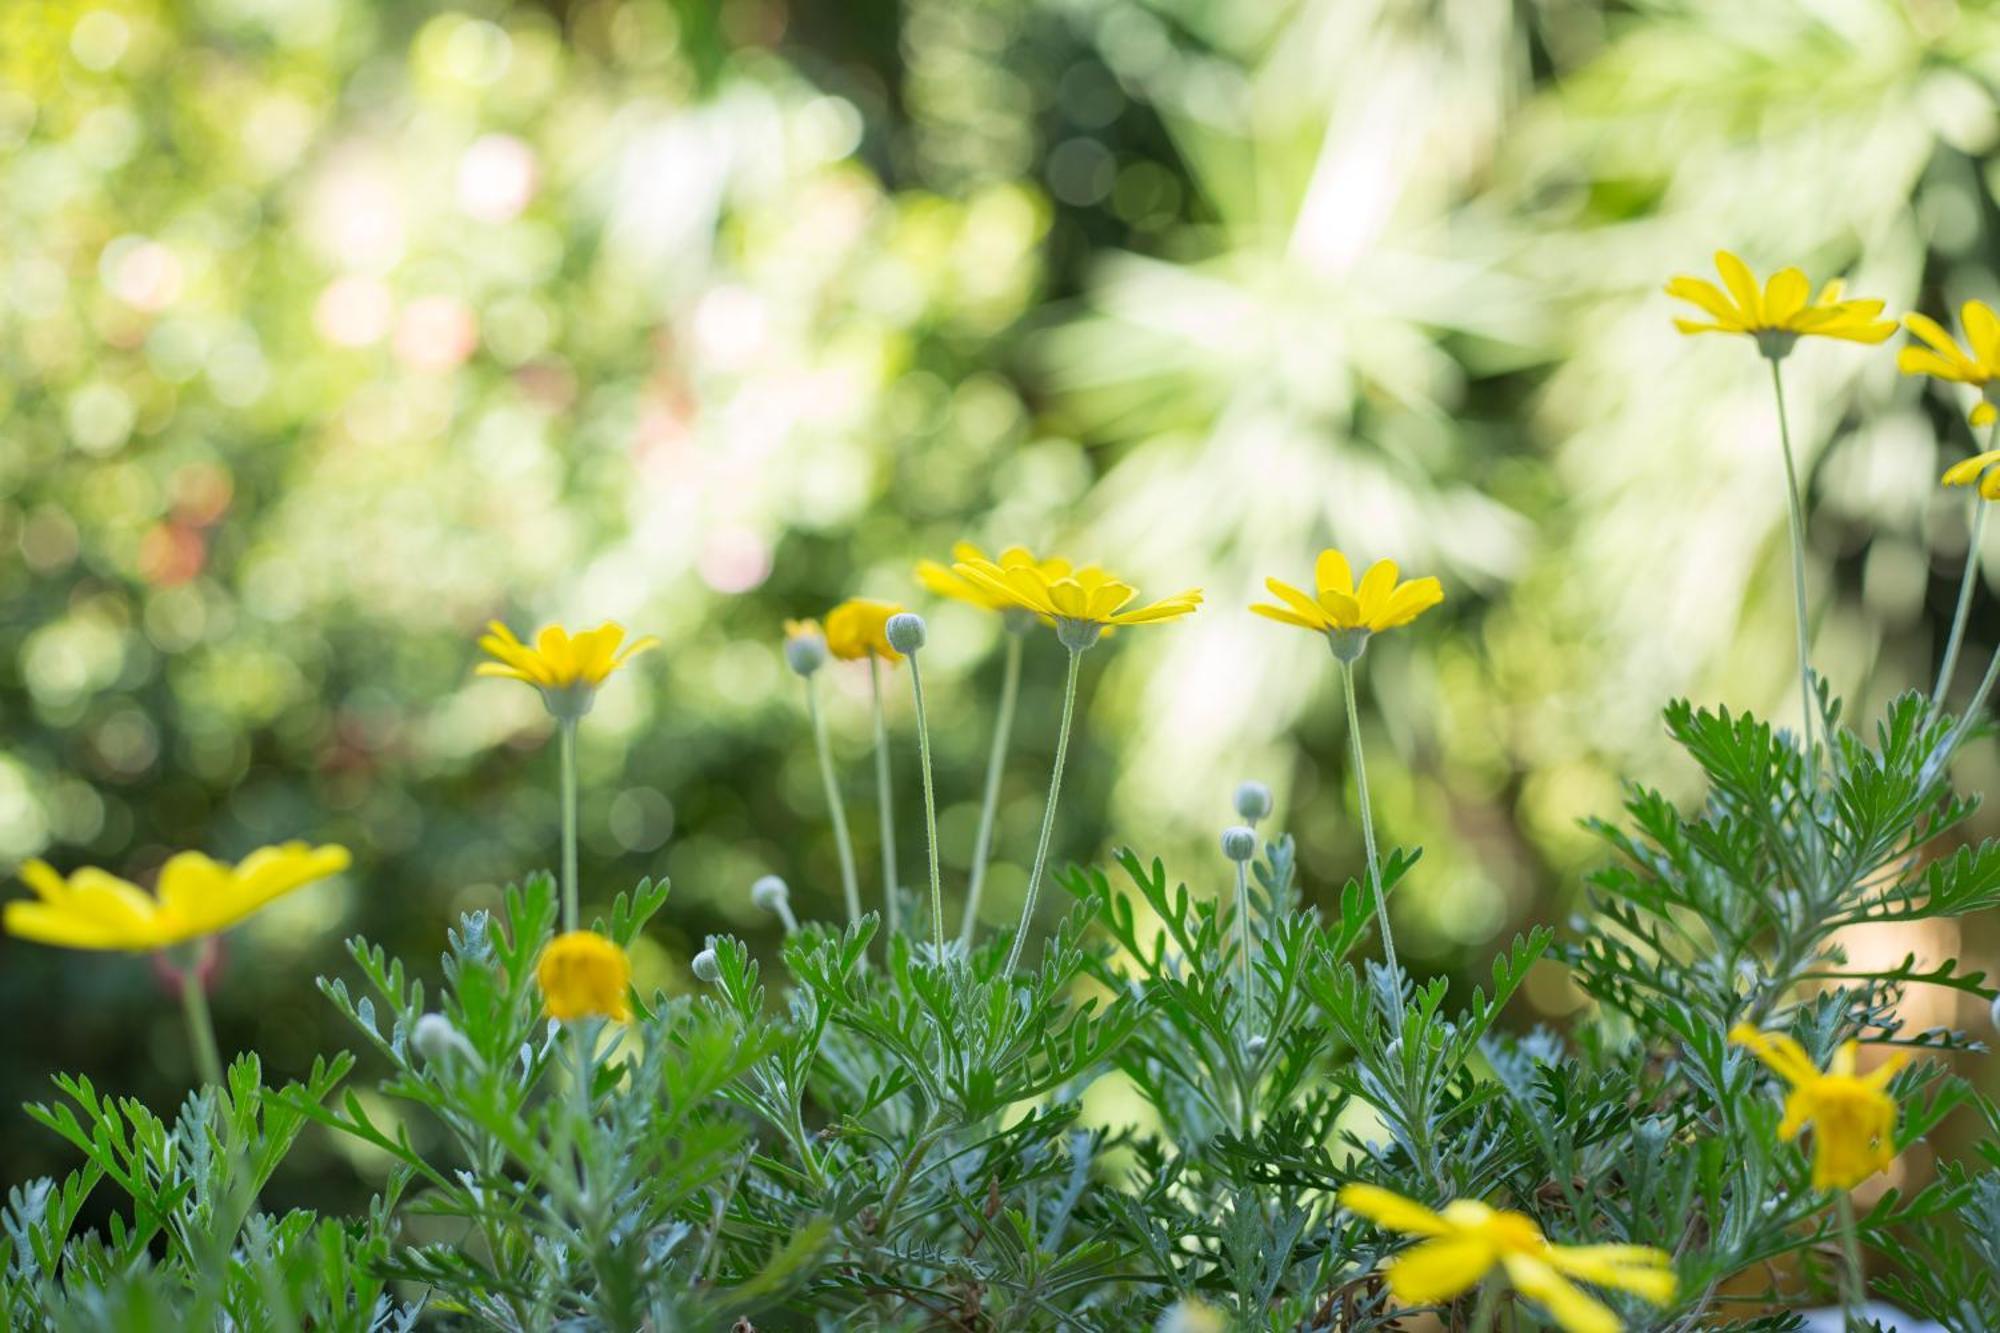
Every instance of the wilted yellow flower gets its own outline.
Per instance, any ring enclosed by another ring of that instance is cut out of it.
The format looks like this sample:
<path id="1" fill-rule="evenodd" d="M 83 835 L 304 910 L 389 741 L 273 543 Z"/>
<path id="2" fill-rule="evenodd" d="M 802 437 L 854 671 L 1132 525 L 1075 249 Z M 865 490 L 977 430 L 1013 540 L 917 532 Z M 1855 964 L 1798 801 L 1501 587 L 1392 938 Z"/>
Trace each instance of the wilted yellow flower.
<path id="1" fill-rule="evenodd" d="M 1677 1286 L 1670 1255 L 1654 1247 L 1626 1244 L 1566 1246 L 1549 1243 L 1533 1220 L 1522 1213 L 1497 1210 L 1475 1200 L 1455 1200 L 1440 1213 L 1387 1190 L 1364 1184 L 1349 1184 L 1339 1192 L 1341 1205 L 1389 1230 L 1428 1239 L 1389 1262 L 1384 1273 L 1395 1299 L 1412 1305 L 1450 1301 L 1479 1284 L 1496 1267 L 1502 1268 L 1515 1290 L 1544 1307 L 1565 1333 L 1619 1333 L 1624 1324 L 1612 1311 L 1571 1283 L 1570 1278 L 1633 1293 L 1654 1305 L 1671 1302 Z"/>
<path id="2" fill-rule="evenodd" d="M 1836 1050 L 1827 1071 L 1820 1072 L 1801 1045 L 1788 1034 L 1763 1032 L 1748 1023 L 1738 1023 L 1729 1034 L 1732 1041 L 1748 1048 L 1790 1085 L 1778 1136 L 1790 1142 L 1808 1122 L 1813 1126 L 1813 1187 L 1848 1190 L 1893 1162 L 1897 1105 L 1886 1089 L 1891 1078 L 1908 1061 L 1905 1052 L 1894 1052 L 1866 1075 L 1856 1074 L 1857 1042 L 1847 1041 Z"/>
<path id="3" fill-rule="evenodd" d="M 1977 481 L 1979 494 L 1986 500 L 2000 500 L 2000 469 L 1994 466 L 2000 463 L 2000 450 L 1988 450 L 1955 464 L 1943 474 L 1942 483 L 1948 486 L 1966 486 Z M 1982 403 L 1982 407 L 1990 408 L 1991 404 Z"/>
<path id="4" fill-rule="evenodd" d="M 572 635 L 560 624 L 541 628 L 532 647 L 524 644 L 502 622 L 494 621 L 478 645 L 497 661 L 479 664 L 476 674 L 519 680 L 538 687 L 550 712 L 559 717 L 576 718 L 588 711 L 596 689 L 613 673 L 637 655 L 658 645 L 658 640 L 650 636 L 639 638 L 621 649 L 625 628 L 609 621 L 596 629 Z"/>
<path id="5" fill-rule="evenodd" d="M 1398 583 L 1399 569 L 1393 560 L 1379 560 L 1368 569 L 1357 587 L 1347 558 L 1339 550 L 1330 548 L 1320 553 L 1315 566 L 1316 597 L 1272 577 L 1265 584 L 1285 605 L 1254 604 L 1252 612 L 1276 621 L 1324 633 L 1360 630 L 1374 633 L 1406 625 L 1444 599 L 1441 584 L 1434 576 Z"/>
<path id="6" fill-rule="evenodd" d="M 828 648 L 834 656 L 846 660 L 863 660 L 872 656 L 891 663 L 900 661 L 902 657 L 887 640 L 886 621 L 905 610 L 898 604 L 863 598 L 854 598 L 843 602 L 828 613 L 825 623 L 825 637 Z"/>
<path id="7" fill-rule="evenodd" d="M 1004 611 L 1020 609 L 1018 603 L 956 573 L 953 568 L 934 561 L 919 561 L 915 572 L 920 582 L 931 592 L 989 610 Z M 1025 547 L 1015 546 L 1003 550 L 996 560 L 988 561 L 982 549 L 970 543 L 960 541 L 952 548 L 952 560 L 959 563 L 982 562 L 1004 569 L 1032 568 L 1049 580 L 1061 579 L 1072 572 L 1072 562 L 1060 557 L 1037 557 Z"/>
<path id="8" fill-rule="evenodd" d="M 1063 571 L 1049 567 L 1056 562 L 1005 565 L 982 559 L 955 562 L 953 572 L 1006 607 L 1022 609 L 1053 622 L 1067 647 L 1088 647 L 1106 628 L 1163 622 L 1193 613 L 1202 601 L 1201 589 L 1190 589 L 1141 607 L 1125 610 L 1136 596 L 1136 589 L 1096 565 Z"/>
<path id="9" fill-rule="evenodd" d="M 169 859 L 159 872 L 157 896 L 103 870 L 87 866 L 65 878 L 39 859 L 22 866 L 20 876 L 37 897 L 7 903 L 3 912 L 7 932 L 20 938 L 67 948 L 143 952 L 161 949 L 225 931 L 277 897 L 346 869 L 351 860 L 346 848 L 292 842 L 260 849 L 233 867 L 196 852 L 182 852 Z"/>
<path id="10" fill-rule="evenodd" d="M 1728 293 L 1703 278 L 1676 276 L 1664 288 L 1669 295 L 1699 306 L 1713 318 L 1713 323 L 1675 318 L 1676 327 L 1686 335 L 1708 332 L 1741 333 L 1757 338 L 1761 352 L 1775 359 L 1786 354 L 1800 336 L 1819 336 L 1866 343 L 1881 343 L 1895 331 L 1895 321 L 1880 319 L 1883 301 L 1842 299 L 1842 282 L 1829 281 L 1814 301 L 1809 282 L 1802 271 L 1792 266 L 1775 272 L 1760 291 L 1755 275 L 1741 259 L 1728 251 L 1718 251 L 1714 259 Z"/>
<path id="11" fill-rule="evenodd" d="M 1960 346 L 1947 330 L 1923 314 L 1906 314 L 1903 324 L 1930 347 L 1905 347 L 1899 352 L 1898 365 L 1903 374 L 1922 375 L 1973 386 L 1981 391 L 1981 399 L 1969 414 L 1973 426 L 1991 425 L 2000 414 L 1996 407 L 1996 395 L 2000 395 L 2000 317 L 1984 303 L 1973 299 L 1961 307 L 1961 318 L 1970 351 Z"/>
<path id="12" fill-rule="evenodd" d="M 627 998 L 632 970 L 625 951 L 607 937 L 590 930 L 572 930 L 556 936 L 545 948 L 537 964 L 536 977 L 549 1016 L 563 1022 L 600 1016 L 624 1022 L 630 1014 Z"/>

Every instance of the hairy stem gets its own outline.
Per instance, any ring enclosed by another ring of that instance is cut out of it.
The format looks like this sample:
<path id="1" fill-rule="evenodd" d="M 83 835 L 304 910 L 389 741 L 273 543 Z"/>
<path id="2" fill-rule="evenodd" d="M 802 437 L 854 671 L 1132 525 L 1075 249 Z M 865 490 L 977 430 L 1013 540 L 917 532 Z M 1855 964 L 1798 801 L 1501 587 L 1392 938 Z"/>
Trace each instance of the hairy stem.
<path id="1" fill-rule="evenodd" d="M 972 856 L 968 887 L 959 936 L 961 946 L 969 950 L 978 919 L 978 911 L 984 879 L 987 871 L 1001 785 L 1019 690 L 1024 636 L 1017 633 L 1007 633 L 1005 663 L 1000 699 L 986 771 L 980 818 Z"/>
<path id="2" fill-rule="evenodd" d="M 1770 359 L 1787 483 L 1789 527 L 1795 600 L 1798 664 L 1802 695 L 1802 744 L 1807 756 L 1809 773 L 1817 773 L 1817 753 L 1813 743 L 1815 703 L 1809 656 L 1809 626 L 1805 583 L 1806 571 L 1804 550 L 1806 529 L 1805 516 L 1790 434 L 1782 381 L 1781 361 Z"/>
<path id="3" fill-rule="evenodd" d="M 1082 651 L 1071 647 L 1065 683 L 1063 706 L 1045 811 L 1020 920 L 1002 976 L 1010 976 L 1018 965 L 1032 921 L 1039 886 L 1044 872 L 1060 790 L 1073 718 Z"/>
<path id="4" fill-rule="evenodd" d="M 883 878 L 885 930 L 892 936 L 899 928 L 898 881 L 890 756 L 888 748 L 885 710 L 880 679 L 880 659 L 871 653 L 868 658 L 873 706 L 875 753 Z"/>
<path id="5" fill-rule="evenodd" d="M 1988 503 L 1975 485 L 1971 499 L 1972 511 L 1966 555 L 1956 602 L 1954 617 L 1931 700 L 1934 709 L 1942 706 L 1953 676 L 1981 566 L 1980 555 Z M 2000 419 L 1996 419 L 1987 441 L 1988 451 L 2000 446 Z"/>
<path id="6" fill-rule="evenodd" d="M 1846 1327 L 1850 1329 L 1864 1328 L 1867 1296 L 1865 1267 L 1860 1244 L 1857 1224 L 1851 1197 L 1847 1191 L 1840 1190 L 1836 1199 L 1837 1220 L 1843 1256 L 1842 1275 L 1842 1300 Z"/>
<path id="7" fill-rule="evenodd" d="M 934 949 L 941 961 L 944 948 L 941 878 L 931 750 L 924 695 L 917 652 L 911 652 L 908 656 L 912 685 L 916 726 L 918 733 L 926 823 L 930 887 L 931 932 Z"/>
<path id="8" fill-rule="evenodd" d="M 181 998 L 196 1068 L 203 1084 L 223 1088 L 224 1080 L 218 1045 L 198 963 L 192 960 L 179 969 Z"/>
<path id="9" fill-rule="evenodd" d="M 573 931 L 579 928 L 580 911 L 579 900 L 577 838 L 578 806 L 576 751 L 577 719 L 564 717 L 558 724 L 561 778 L 562 824 L 562 905 L 564 931 Z"/>
<path id="10" fill-rule="evenodd" d="M 1360 822 L 1362 826 L 1367 873 L 1376 908 L 1386 967 L 1397 989 L 1397 1001 L 1392 1007 L 1393 1024 L 1400 1037 L 1403 1027 L 1403 1012 L 1401 996 L 1402 976 L 1395 948 L 1380 869 L 1373 825 L 1372 812 L 1354 682 L 1354 663 L 1343 663 L 1341 667 L 1353 764 L 1358 794 Z"/>
<path id="11" fill-rule="evenodd" d="M 1239 859 L 1235 863 L 1236 877 L 1235 910 L 1238 941 L 1239 987 L 1247 1023 L 1253 1014 L 1252 990 L 1253 978 L 1251 962 L 1252 936 L 1249 905 L 1248 882 L 1248 863 Z M 1245 1040 L 1255 1033 L 1245 1032 Z"/>
<path id="12" fill-rule="evenodd" d="M 805 680 L 807 703 L 825 796 L 837 848 L 843 892 L 850 927 L 858 922 L 861 915 L 858 876 L 846 813 L 832 759 L 830 744 L 822 712 L 819 706 L 816 676 L 807 676 Z"/>

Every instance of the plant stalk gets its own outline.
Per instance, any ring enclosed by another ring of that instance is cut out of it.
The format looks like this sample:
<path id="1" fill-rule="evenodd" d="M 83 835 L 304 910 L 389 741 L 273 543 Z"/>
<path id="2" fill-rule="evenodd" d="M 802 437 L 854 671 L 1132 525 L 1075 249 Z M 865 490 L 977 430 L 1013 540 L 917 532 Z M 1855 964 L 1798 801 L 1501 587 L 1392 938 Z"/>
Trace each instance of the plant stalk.
<path id="1" fill-rule="evenodd" d="M 179 969 L 181 998 L 196 1068 L 203 1084 L 220 1089 L 224 1087 L 224 1075 L 217 1041 L 198 962 L 192 960 Z"/>
<path id="2" fill-rule="evenodd" d="M 1018 965 L 1032 921 L 1040 883 L 1044 872 L 1061 785 L 1072 726 L 1082 650 L 1070 647 L 1058 738 L 1044 815 L 1020 920 L 1002 976 L 1010 976 Z"/>
<path id="3" fill-rule="evenodd" d="M 1809 655 L 1809 625 L 1805 582 L 1806 570 L 1804 549 L 1806 526 L 1802 496 L 1795 464 L 1784 395 L 1780 360 L 1774 357 L 1770 360 L 1787 482 L 1788 508 L 1797 629 L 1797 652 L 1802 695 L 1802 744 L 1807 757 L 1808 772 L 1816 776 L 1818 760 L 1813 738 L 1815 703 Z"/>
<path id="4" fill-rule="evenodd" d="M 580 916 L 577 840 L 578 806 L 576 745 L 577 719 L 567 716 L 558 722 L 560 757 L 562 817 L 562 918 L 565 932 L 579 930 Z"/>
<path id="5" fill-rule="evenodd" d="M 1934 709 L 1942 707 L 1953 676 L 1981 566 L 1980 556 L 1988 502 L 1975 485 L 1971 499 L 1972 513 L 1968 527 L 1968 545 L 1951 628 L 1931 700 Z M 1996 420 L 1988 438 L 1988 451 L 2000 446 L 2000 420 Z"/>
<path id="6" fill-rule="evenodd" d="M 1846 1190 L 1837 1193 L 1836 1208 L 1843 1256 L 1842 1275 L 1842 1304 L 1847 1329 L 1865 1328 L 1865 1309 L 1867 1297 L 1865 1268 L 1851 1196 Z"/>
<path id="7" fill-rule="evenodd" d="M 886 933 L 893 936 L 899 927 L 898 881 L 890 756 L 888 746 L 885 709 L 880 680 L 880 659 L 871 653 L 868 658 L 873 706 L 875 738 L 875 753 L 882 860 L 883 864 L 884 917 Z"/>
<path id="8" fill-rule="evenodd" d="M 930 885 L 931 936 L 938 959 L 942 961 L 944 949 L 941 879 L 931 746 L 928 730 L 925 700 L 917 652 L 908 653 L 914 703 L 915 720 L 918 733 L 926 823 Z"/>
<path id="9" fill-rule="evenodd" d="M 807 703 L 824 791 L 837 848 L 843 892 L 850 927 L 858 923 L 861 915 L 858 876 L 847 818 L 832 759 L 830 743 L 817 696 L 817 678 L 809 675 L 805 680 Z"/>
<path id="10" fill-rule="evenodd" d="M 988 865 L 1006 756 L 1019 692 L 1024 635 L 1009 632 L 1006 636 L 1005 664 L 999 704 L 987 765 L 980 817 L 973 853 L 959 937 L 962 948 L 969 950 L 977 924 L 980 899 Z"/>
<path id="11" fill-rule="evenodd" d="M 1355 665 L 1344 662 L 1341 667 L 1353 764 L 1357 788 L 1367 870 L 1371 891 L 1374 897 L 1385 962 L 1397 992 L 1397 999 L 1392 1007 L 1393 1025 L 1399 1037 L 1403 1031 L 1402 976 L 1395 948 L 1376 846 L 1370 797 L 1354 682 Z"/>

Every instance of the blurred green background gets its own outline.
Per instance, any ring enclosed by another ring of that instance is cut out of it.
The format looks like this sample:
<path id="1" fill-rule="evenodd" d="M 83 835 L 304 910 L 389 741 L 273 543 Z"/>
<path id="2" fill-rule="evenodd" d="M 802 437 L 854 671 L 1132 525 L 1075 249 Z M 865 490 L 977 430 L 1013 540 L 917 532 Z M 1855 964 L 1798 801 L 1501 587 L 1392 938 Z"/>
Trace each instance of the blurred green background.
<path id="1" fill-rule="evenodd" d="M 1132 843 L 1210 892 L 1226 883 L 1215 840 L 1239 778 L 1270 781 L 1316 897 L 1361 866 L 1333 676 L 1324 646 L 1245 612 L 1266 573 L 1303 582 L 1324 543 L 1445 579 L 1447 606 L 1372 649 L 1363 674 L 1377 807 L 1391 841 L 1427 848 L 1397 907 L 1405 953 L 1422 967 L 1471 976 L 1503 931 L 1568 915 L 1598 850 L 1576 821 L 1616 810 L 1621 773 L 1690 793 L 1656 719 L 1672 693 L 1791 716 L 1796 704 L 1780 465 L 1765 371 L 1745 340 L 1677 338 L 1660 284 L 1723 246 L 1934 315 L 2000 291 L 2000 12 L 1947 0 L 848 0 L 844 1 L 15 0 L 0 7 L 0 865 L 35 855 L 141 877 L 182 846 L 228 855 L 292 836 L 347 844 L 354 871 L 283 902 L 228 938 L 216 1000 L 223 1041 L 286 1073 L 347 1040 L 311 984 L 359 930 L 433 969 L 448 923 L 555 856 L 554 749 L 532 690 L 470 677 L 481 624 L 619 621 L 666 643 L 610 685 L 582 733 L 586 902 L 648 874 L 673 878 L 674 904 L 639 960 L 642 977 L 676 987 L 706 932 L 776 938 L 746 892 L 759 873 L 784 874 L 804 915 L 832 911 L 839 892 L 797 685 L 779 659 L 779 624 L 860 592 L 927 609 L 949 903 L 962 886 L 999 666 L 993 618 L 917 598 L 909 566 L 958 540 L 1035 543 L 1108 564 L 1155 595 L 1202 584 L 1210 603 L 1192 620 L 1124 633 L 1091 656 L 1056 851 L 1073 859 Z M 1808 342 L 1786 367 L 1810 488 L 1817 656 L 1860 718 L 1932 671 L 1964 553 L 1964 509 L 1935 479 L 1972 445 L 1957 399 L 1896 375 L 1891 349 Z M 147 961 L 0 943 L 0 1181 L 68 1167 L 70 1155 L 12 1109 L 66 1068 L 165 1105 L 190 1079 L 178 1015 Z M 1017 911 L 1052 746 L 1061 653 L 1037 638 L 1008 783 L 987 919 Z M 835 669 L 831 709 L 867 889 L 877 894 L 865 673 Z M 922 874 L 915 754 L 901 676 L 893 693 L 905 876 Z M 356 1166 L 314 1135 L 281 1189 L 293 1200 L 350 1198 Z M 1935 929 L 1856 941 L 1856 951 L 1985 954 Z M 1537 977 L 1520 1019 L 1564 1017 L 1578 1001 L 1553 967 Z M 1966 660 L 1975 676 L 2000 629 L 1982 598 Z M 1966 784 L 2000 783 L 1991 745 L 1965 758 Z"/>

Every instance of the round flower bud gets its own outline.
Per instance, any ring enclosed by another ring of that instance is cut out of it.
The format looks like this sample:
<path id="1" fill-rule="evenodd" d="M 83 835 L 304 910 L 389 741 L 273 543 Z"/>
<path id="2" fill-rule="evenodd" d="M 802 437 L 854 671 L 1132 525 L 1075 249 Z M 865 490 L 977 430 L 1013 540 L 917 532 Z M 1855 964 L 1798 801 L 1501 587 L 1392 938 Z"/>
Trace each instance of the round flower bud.
<path id="1" fill-rule="evenodd" d="M 563 1021 L 600 1017 L 624 1021 L 630 1017 L 627 1001 L 631 972 L 629 959 L 615 942 L 593 931 L 577 930 L 558 935 L 543 951 L 535 973 L 548 1016 Z"/>
<path id="2" fill-rule="evenodd" d="M 809 677 L 824 665 L 829 655 L 827 641 L 816 621 L 787 621 L 783 651 L 788 667 L 801 677 Z"/>
<path id="3" fill-rule="evenodd" d="M 789 902 L 789 889 L 784 880 L 777 875 L 765 875 L 756 880 L 752 885 L 750 894 L 753 904 L 762 910 L 776 913 Z"/>
<path id="4" fill-rule="evenodd" d="M 885 633 L 890 646 L 899 652 L 906 655 L 914 653 L 923 647 L 926 641 L 926 626 L 922 617 L 914 613 L 903 612 L 890 617 L 886 622 Z"/>
<path id="5" fill-rule="evenodd" d="M 1996 997 L 1990 1012 L 1992 1021 L 1996 1028 L 2000 1028 L 2000 997 Z"/>
<path id="6" fill-rule="evenodd" d="M 1256 836 L 1253 829 L 1238 824 L 1225 829 L 1220 840 L 1224 855 L 1231 861 L 1240 863 L 1248 861 L 1254 857 L 1256 848 Z"/>
<path id="7" fill-rule="evenodd" d="M 428 1012 L 419 1017 L 411 1031 L 411 1045 L 430 1062 L 439 1062 L 459 1053 L 472 1055 L 470 1045 L 450 1021 L 441 1014 Z"/>
<path id="8" fill-rule="evenodd" d="M 1252 824 L 1268 816 L 1273 809 L 1273 798 L 1270 788 L 1264 783 L 1253 780 L 1246 780 L 1237 787 L 1234 798 L 1234 808 L 1243 819 Z"/>
<path id="9" fill-rule="evenodd" d="M 693 957 L 691 964 L 691 970 L 696 978 L 706 983 L 714 984 L 720 981 L 720 970 L 717 956 L 714 948 L 704 948 Z"/>
<path id="10" fill-rule="evenodd" d="M 1246 1053 L 1253 1060 L 1261 1058 L 1268 1047 L 1268 1039 L 1261 1034 L 1250 1037 L 1245 1044 Z"/>

